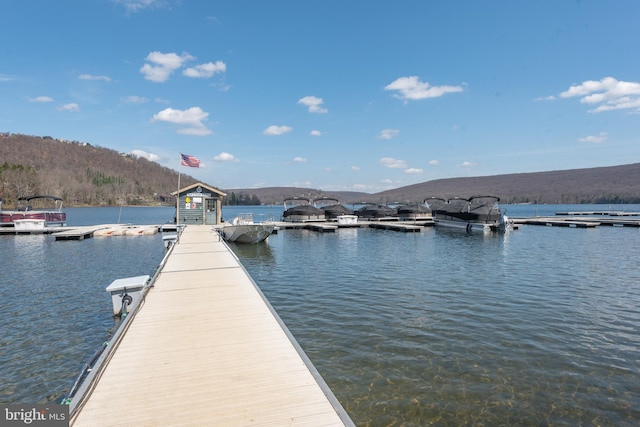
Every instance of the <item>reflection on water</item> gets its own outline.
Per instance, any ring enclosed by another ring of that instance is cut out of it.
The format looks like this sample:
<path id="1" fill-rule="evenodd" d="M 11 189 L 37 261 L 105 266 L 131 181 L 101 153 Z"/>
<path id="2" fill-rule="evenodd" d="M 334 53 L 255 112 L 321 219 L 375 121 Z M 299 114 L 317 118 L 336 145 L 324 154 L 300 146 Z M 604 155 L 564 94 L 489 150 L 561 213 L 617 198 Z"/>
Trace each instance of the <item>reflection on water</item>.
<path id="1" fill-rule="evenodd" d="M 636 376 L 640 354 L 639 321 L 635 307 L 640 300 L 640 273 L 627 255 L 620 258 L 613 253 L 639 253 L 640 245 L 636 230 L 603 228 L 591 230 L 527 227 L 506 235 L 469 234 L 446 229 L 426 229 L 420 234 L 360 229 L 321 234 L 303 230 L 289 230 L 268 241 L 278 265 L 265 268 L 259 260 L 240 256 L 244 264 L 296 337 L 357 425 L 574 425 L 578 424 L 631 425 L 639 419 L 640 388 Z"/>
<path id="2" fill-rule="evenodd" d="M 104 341 L 113 325 L 111 299 L 105 289 L 113 280 L 124 277 L 153 274 L 164 253 L 161 235 L 111 238 L 107 239 L 88 239 L 81 241 L 55 241 L 54 236 L 42 235 L 0 236 L 0 256 L 3 266 L 0 276 L 0 312 L 3 316 L 3 322 L 0 326 L 0 404 L 13 403 L 42 403 L 55 402 L 67 392 L 87 359 Z M 90 216 L 93 211 L 99 216 L 102 211 L 85 208 L 82 213 Z M 151 214 L 147 220 L 157 219 Z M 80 220 L 89 222 L 90 218 Z"/>
<path id="3" fill-rule="evenodd" d="M 639 229 L 603 227 L 586 229 L 526 226 L 506 235 L 482 235 L 430 227 L 417 234 L 365 229 L 341 229 L 333 233 L 318 233 L 306 230 L 282 230 L 262 245 L 230 245 L 358 426 L 551 425 L 636 425 L 640 417 L 640 384 L 638 380 L 640 353 L 640 270 L 636 261 L 640 248 Z M 55 401 L 71 386 L 80 367 L 104 340 L 113 324 L 110 298 L 103 289 L 114 279 L 152 273 L 164 253 L 160 235 L 58 242 L 48 236 L 0 236 L 0 257 L 8 267 L 0 275 L 0 309 L 5 316 L 0 331 L 0 403 L 41 403 Z M 268 214 L 272 207 L 259 207 L 258 213 Z M 140 209 L 138 215 L 156 213 Z M 578 210 L 568 206 L 557 210 Z M 550 206 L 535 208 L 553 211 Z"/>
<path id="4" fill-rule="evenodd" d="M 267 241 L 260 242 L 255 244 L 239 243 L 227 242 L 232 251 L 240 258 L 250 258 L 262 263 L 272 263 L 275 261 L 273 252 L 272 252 L 267 239 Z"/>

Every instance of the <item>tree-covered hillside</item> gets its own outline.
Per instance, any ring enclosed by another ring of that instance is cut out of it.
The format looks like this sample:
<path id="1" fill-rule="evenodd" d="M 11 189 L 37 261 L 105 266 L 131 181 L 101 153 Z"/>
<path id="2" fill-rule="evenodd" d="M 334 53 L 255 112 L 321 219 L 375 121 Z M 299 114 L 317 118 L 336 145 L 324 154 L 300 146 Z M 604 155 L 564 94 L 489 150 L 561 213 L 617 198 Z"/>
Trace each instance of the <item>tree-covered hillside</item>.
<path id="1" fill-rule="evenodd" d="M 67 141 L 46 137 L 0 133 L 0 195 L 6 208 L 15 206 L 18 197 L 40 194 L 62 197 L 67 206 L 90 205 L 95 206 L 124 204 L 133 205 L 172 204 L 176 201 L 170 194 L 177 189 L 178 172 L 146 159 L 77 141 Z M 311 188 L 273 187 L 253 189 L 220 189 L 228 194 L 223 203 L 228 204 L 280 204 L 288 197 L 306 197 L 312 199 L 323 197 L 335 197 L 340 203 L 373 202 L 379 203 L 416 202 L 432 196 L 447 197 L 468 197 L 474 195 L 496 195 L 506 203 L 640 203 L 640 163 L 617 166 L 543 172 L 433 180 L 374 194 L 355 192 L 342 192 L 334 193 Z M 193 177 L 181 174 L 181 187 L 197 182 Z"/>
<path id="2" fill-rule="evenodd" d="M 0 194 L 6 206 L 14 206 L 18 197 L 40 194 L 52 195 L 62 197 L 67 205 L 114 205 L 122 203 L 132 205 L 139 204 L 144 205 L 173 203 L 174 198 L 169 194 L 177 190 L 178 172 L 142 158 L 91 145 L 83 142 L 54 139 L 50 137 L 39 137 L 5 133 L 0 135 Z M 196 182 L 194 178 L 183 174 L 181 178 L 181 185 L 185 186 Z"/>

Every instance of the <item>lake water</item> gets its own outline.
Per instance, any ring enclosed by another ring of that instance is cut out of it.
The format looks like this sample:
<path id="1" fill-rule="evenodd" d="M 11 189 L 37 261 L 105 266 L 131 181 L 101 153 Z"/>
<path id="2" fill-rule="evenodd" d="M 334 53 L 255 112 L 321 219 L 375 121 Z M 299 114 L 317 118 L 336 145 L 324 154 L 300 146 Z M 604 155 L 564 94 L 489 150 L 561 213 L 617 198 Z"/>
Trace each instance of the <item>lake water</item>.
<path id="1" fill-rule="evenodd" d="M 240 259 L 358 426 L 561 425 L 637 425 L 640 421 L 640 268 L 640 229 L 601 226 L 593 229 L 526 226 L 505 235 L 482 235 L 431 228 L 417 234 L 365 229 L 342 229 L 330 234 L 301 230 L 283 230 L 261 245 L 231 245 Z M 0 403 L 45 403 L 59 400 L 69 390 L 82 364 L 104 342 L 113 323 L 110 298 L 103 289 L 116 278 L 153 273 L 165 252 L 159 235 L 139 237 L 118 237 L 56 242 L 51 236 L 1 236 L 0 308 L 6 319 L 0 327 Z M 67 210 L 70 225 L 122 222 L 127 223 L 163 223 L 172 217 L 172 208 L 85 208 Z M 553 215 L 556 211 L 621 210 L 640 212 L 640 205 L 595 206 L 591 205 L 521 205 L 506 207 L 511 217 Z M 253 212 L 257 220 L 280 218 L 282 207 L 224 207 L 224 218 L 230 220 L 237 212 Z"/>

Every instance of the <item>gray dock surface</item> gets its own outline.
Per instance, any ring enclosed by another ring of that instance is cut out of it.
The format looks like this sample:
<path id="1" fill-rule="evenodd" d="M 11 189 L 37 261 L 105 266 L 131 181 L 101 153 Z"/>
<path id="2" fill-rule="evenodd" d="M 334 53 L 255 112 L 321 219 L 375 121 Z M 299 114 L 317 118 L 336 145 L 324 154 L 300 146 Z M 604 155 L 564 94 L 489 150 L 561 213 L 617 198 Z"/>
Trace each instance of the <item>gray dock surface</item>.
<path id="1" fill-rule="evenodd" d="M 103 370 L 97 373 L 93 388 L 84 401 L 71 403 L 74 414 L 70 426 L 348 426 L 354 425 L 335 397 L 238 260 L 210 226 L 189 226 L 183 232 L 140 309 L 129 320 L 128 328 L 114 348 Z"/>

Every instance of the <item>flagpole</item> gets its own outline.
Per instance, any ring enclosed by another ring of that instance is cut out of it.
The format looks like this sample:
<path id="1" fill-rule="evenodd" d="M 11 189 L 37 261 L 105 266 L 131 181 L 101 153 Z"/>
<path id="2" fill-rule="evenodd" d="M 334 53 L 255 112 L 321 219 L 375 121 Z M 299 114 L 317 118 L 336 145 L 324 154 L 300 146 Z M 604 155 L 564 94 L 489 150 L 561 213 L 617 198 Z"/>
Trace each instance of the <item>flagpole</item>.
<path id="1" fill-rule="evenodd" d="M 180 158 L 178 170 L 179 171 L 178 178 L 178 188 L 176 196 L 176 226 L 180 225 L 179 224 L 179 212 L 180 198 L 179 200 L 180 194 L 179 195 L 180 188 L 180 184 L 181 170 L 180 165 L 181 167 L 181 161 L 182 155 L 180 152 Z"/>

